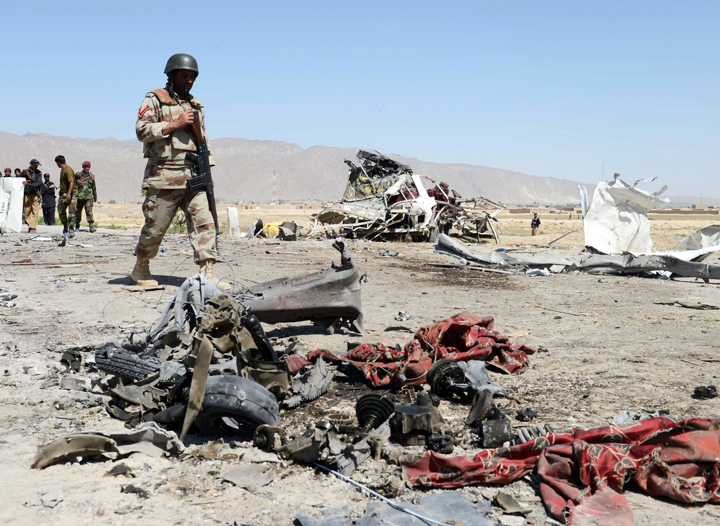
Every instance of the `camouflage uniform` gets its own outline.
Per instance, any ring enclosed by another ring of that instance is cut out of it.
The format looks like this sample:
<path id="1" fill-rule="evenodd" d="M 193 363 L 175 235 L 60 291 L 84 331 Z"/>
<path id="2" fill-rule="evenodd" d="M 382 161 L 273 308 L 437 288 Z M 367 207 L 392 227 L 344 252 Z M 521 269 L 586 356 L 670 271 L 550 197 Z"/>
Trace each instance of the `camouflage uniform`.
<path id="1" fill-rule="evenodd" d="M 71 194 L 71 200 L 67 201 L 66 197 L 70 182 L 74 181 L 74 171 L 68 165 L 61 170 L 60 181 L 60 189 L 57 209 L 60 220 L 64 227 L 74 229 L 77 212 L 77 188 L 75 185 Z"/>
<path id="2" fill-rule="evenodd" d="M 208 206 L 207 197 L 204 191 L 188 191 L 185 183 L 193 174 L 191 165 L 185 158 L 186 152 L 196 152 L 195 140 L 190 130 L 180 129 L 163 136 L 163 129 L 168 122 L 175 120 L 187 109 L 198 110 L 202 132 L 207 142 L 203 107 L 194 96 L 188 94 L 188 101 L 177 101 L 163 88 L 147 94 L 141 105 L 136 124 L 136 137 L 144 143 L 144 157 L 148 159 L 142 187 L 148 191 L 142 209 L 146 220 L 135 251 L 138 258 L 148 259 L 155 258 L 164 235 L 180 207 L 188 220 L 188 229 L 196 263 L 215 259 L 214 247 L 215 233 L 214 222 Z M 214 164 L 210 155 L 211 166 Z"/>
<path id="3" fill-rule="evenodd" d="M 77 189 L 76 222 L 78 229 L 82 219 L 82 211 L 85 210 L 86 218 L 90 226 L 94 225 L 93 208 L 93 203 L 96 199 L 97 195 L 95 179 L 92 173 L 85 173 L 83 171 L 75 173 L 75 181 Z"/>

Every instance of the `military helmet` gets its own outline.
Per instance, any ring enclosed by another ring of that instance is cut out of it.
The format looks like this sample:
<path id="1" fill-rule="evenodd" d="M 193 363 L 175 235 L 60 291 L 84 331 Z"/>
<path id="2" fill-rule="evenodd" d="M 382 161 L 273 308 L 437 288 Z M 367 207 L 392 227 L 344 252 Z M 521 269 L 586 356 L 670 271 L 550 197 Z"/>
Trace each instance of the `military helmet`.
<path id="1" fill-rule="evenodd" d="M 196 59 L 189 54 L 179 53 L 170 57 L 167 62 L 164 73 L 169 75 L 171 73 L 176 70 L 181 69 L 193 71 L 199 76 L 199 68 Z"/>

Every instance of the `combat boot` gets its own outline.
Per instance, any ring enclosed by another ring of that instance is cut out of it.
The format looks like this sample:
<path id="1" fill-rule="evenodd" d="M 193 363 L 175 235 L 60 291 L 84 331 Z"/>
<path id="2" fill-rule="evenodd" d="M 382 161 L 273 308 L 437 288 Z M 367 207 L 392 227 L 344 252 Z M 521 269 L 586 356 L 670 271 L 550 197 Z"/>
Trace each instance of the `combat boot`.
<path id="1" fill-rule="evenodd" d="M 73 227 L 69 227 L 68 237 L 73 238 L 75 237 L 75 229 Z"/>
<path id="2" fill-rule="evenodd" d="M 150 272 L 149 265 L 149 259 L 142 258 L 138 257 L 134 268 L 131 274 L 131 277 L 136 284 L 142 287 L 158 286 L 158 282 L 154 280 Z"/>
<path id="3" fill-rule="evenodd" d="M 68 233 L 68 227 L 69 226 L 65 225 L 63 227 L 63 235 L 69 234 Z"/>
<path id="4" fill-rule="evenodd" d="M 94 233 L 96 230 L 96 229 L 93 222 L 90 222 L 89 225 L 89 231 L 90 233 Z"/>
<path id="5" fill-rule="evenodd" d="M 230 290 L 232 287 L 227 283 L 221 281 L 214 275 L 213 271 L 213 267 L 216 261 L 212 259 L 208 259 L 199 263 L 200 271 L 205 273 L 206 279 L 212 283 L 221 290 Z"/>

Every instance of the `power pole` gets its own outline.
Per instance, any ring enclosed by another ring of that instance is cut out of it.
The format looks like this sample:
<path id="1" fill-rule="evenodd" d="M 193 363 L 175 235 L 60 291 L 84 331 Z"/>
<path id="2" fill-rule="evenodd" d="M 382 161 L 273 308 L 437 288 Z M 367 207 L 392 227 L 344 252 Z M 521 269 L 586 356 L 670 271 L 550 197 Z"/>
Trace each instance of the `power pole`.
<path id="1" fill-rule="evenodd" d="M 276 177 L 276 172 L 277 171 L 273 170 L 273 185 L 272 189 L 271 202 L 277 204 L 278 202 L 277 190 Z"/>

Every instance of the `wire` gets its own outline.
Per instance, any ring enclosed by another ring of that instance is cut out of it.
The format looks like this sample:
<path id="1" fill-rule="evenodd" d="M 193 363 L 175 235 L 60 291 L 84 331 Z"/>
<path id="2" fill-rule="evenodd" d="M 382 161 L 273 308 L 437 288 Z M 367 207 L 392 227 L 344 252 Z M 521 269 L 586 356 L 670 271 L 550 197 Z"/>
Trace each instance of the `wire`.
<path id="1" fill-rule="evenodd" d="M 447 526 L 447 523 L 438 521 L 424 516 L 398 504 L 354 480 L 313 460 L 312 464 L 335 475 L 339 478 L 356 486 L 385 502 L 393 508 L 415 517 L 428 524 L 439 526 Z"/>

